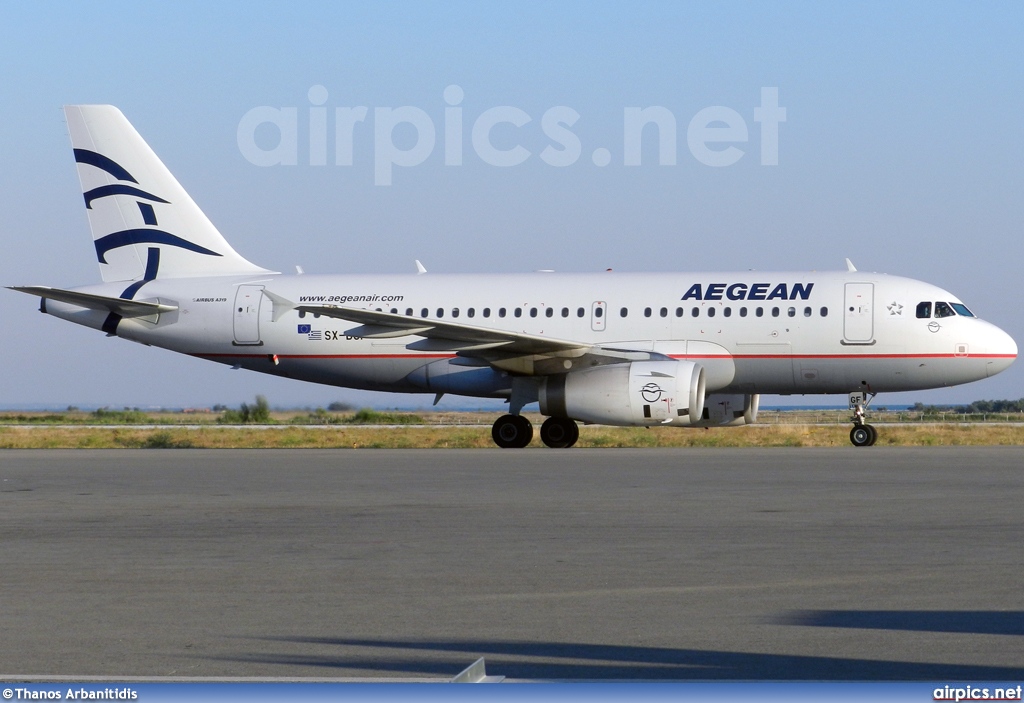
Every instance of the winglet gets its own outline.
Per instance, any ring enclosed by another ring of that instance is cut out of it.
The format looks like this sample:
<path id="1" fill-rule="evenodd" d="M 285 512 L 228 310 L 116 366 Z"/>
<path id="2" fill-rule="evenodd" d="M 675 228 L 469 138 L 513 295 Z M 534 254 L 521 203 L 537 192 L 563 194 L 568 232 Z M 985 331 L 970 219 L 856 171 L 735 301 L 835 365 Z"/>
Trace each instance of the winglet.
<path id="1" fill-rule="evenodd" d="M 422 274 L 427 273 L 427 270 L 419 260 L 415 260 L 415 264 L 417 269 L 417 274 Z"/>
<path id="2" fill-rule="evenodd" d="M 857 269 L 849 258 L 845 258 L 845 262 L 847 266 L 847 270 L 850 272 L 854 272 L 858 270 Z"/>

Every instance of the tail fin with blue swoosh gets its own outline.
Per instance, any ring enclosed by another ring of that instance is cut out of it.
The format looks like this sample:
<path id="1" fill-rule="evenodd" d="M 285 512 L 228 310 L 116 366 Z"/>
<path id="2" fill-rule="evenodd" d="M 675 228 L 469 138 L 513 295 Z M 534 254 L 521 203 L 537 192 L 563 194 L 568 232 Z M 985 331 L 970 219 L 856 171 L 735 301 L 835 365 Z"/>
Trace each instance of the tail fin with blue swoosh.
<path id="1" fill-rule="evenodd" d="M 161 278 L 257 274 L 270 272 L 245 259 L 233 249 L 120 111 L 111 105 L 72 105 L 64 108 L 89 222 L 103 281 L 145 281 Z"/>

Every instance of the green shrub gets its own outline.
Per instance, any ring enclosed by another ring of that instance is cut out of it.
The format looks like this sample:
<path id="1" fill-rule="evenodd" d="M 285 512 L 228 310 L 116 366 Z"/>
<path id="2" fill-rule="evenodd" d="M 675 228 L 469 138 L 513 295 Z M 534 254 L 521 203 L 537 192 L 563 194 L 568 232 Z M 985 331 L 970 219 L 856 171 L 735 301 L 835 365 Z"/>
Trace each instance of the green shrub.
<path id="1" fill-rule="evenodd" d="M 266 397 L 257 394 L 254 405 L 242 403 L 239 410 L 226 409 L 216 421 L 220 424 L 273 424 L 270 414 L 270 407 Z"/>

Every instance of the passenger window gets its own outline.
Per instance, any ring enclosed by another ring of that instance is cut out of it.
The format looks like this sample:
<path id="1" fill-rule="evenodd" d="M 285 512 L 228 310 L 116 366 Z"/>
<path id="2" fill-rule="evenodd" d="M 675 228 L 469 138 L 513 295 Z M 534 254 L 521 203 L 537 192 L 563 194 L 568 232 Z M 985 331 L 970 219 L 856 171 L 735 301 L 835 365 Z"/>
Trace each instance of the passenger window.
<path id="1" fill-rule="evenodd" d="M 546 308 L 545 312 L 545 316 L 549 318 L 553 316 L 554 312 L 554 308 Z"/>
<path id="2" fill-rule="evenodd" d="M 744 305 L 743 307 L 741 307 L 739 311 L 740 317 L 746 317 L 747 315 L 747 309 Z"/>
<path id="3" fill-rule="evenodd" d="M 707 313 L 708 317 L 714 317 L 716 313 L 716 308 L 712 306 L 707 309 Z"/>
<path id="4" fill-rule="evenodd" d="M 684 316 L 684 312 L 683 308 L 679 307 L 677 307 L 675 311 L 676 318 Z"/>
<path id="5" fill-rule="evenodd" d="M 697 307 L 693 307 L 691 311 L 691 312 L 692 317 L 696 317 L 695 318 L 699 316 L 700 309 Z"/>
<path id="6" fill-rule="evenodd" d="M 518 307 L 514 309 L 514 315 L 517 319 L 518 318 L 522 316 L 522 309 Z"/>
<path id="7" fill-rule="evenodd" d="M 628 310 L 625 306 L 620 309 L 620 317 L 624 318 L 628 316 Z"/>
<path id="8" fill-rule="evenodd" d="M 812 308 L 808 306 L 804 308 L 804 316 L 807 317 L 811 317 L 812 315 Z"/>
<path id="9" fill-rule="evenodd" d="M 925 302 L 921 302 L 917 305 L 916 312 L 916 317 L 922 319 L 931 318 L 932 302 Z"/>
<path id="10" fill-rule="evenodd" d="M 391 314 L 398 314 L 398 310 L 396 308 L 392 308 L 390 311 Z"/>
<path id="11" fill-rule="evenodd" d="M 773 307 L 772 310 L 772 317 L 778 317 L 780 313 L 780 309 L 777 307 Z"/>
<path id="12" fill-rule="evenodd" d="M 788 316 L 791 317 L 795 317 L 796 313 L 796 308 L 794 307 L 789 307 L 788 310 Z"/>
<path id="13" fill-rule="evenodd" d="M 943 318 L 956 315 L 955 311 L 945 302 L 936 302 L 935 305 L 934 314 L 935 318 Z"/>
<path id="14" fill-rule="evenodd" d="M 757 307 L 755 310 L 755 315 L 758 317 L 763 317 L 764 311 L 765 310 L 761 307 Z"/>
<path id="15" fill-rule="evenodd" d="M 663 318 L 668 316 L 668 309 L 663 307 L 660 310 L 660 316 Z"/>
<path id="16" fill-rule="evenodd" d="M 467 317 L 472 318 L 475 316 L 475 309 L 470 307 L 467 311 Z"/>
<path id="17" fill-rule="evenodd" d="M 437 317 L 439 318 L 443 318 L 444 312 L 442 308 L 438 308 L 437 311 Z"/>
<path id="18" fill-rule="evenodd" d="M 454 318 L 458 318 L 460 313 L 459 309 L 457 308 L 453 308 L 452 313 L 452 317 Z"/>
<path id="19" fill-rule="evenodd" d="M 649 318 L 650 316 L 651 318 L 652 311 L 650 307 L 646 307 L 644 311 L 644 316 Z"/>
<path id="20" fill-rule="evenodd" d="M 569 310 L 566 306 L 561 309 L 561 316 L 566 319 L 569 315 Z"/>
<path id="21" fill-rule="evenodd" d="M 507 313 L 506 308 L 503 307 L 498 309 L 498 317 L 501 318 L 505 318 Z"/>
<path id="22" fill-rule="evenodd" d="M 731 312 L 731 307 L 726 306 L 723 310 L 723 313 L 725 317 L 730 317 L 732 313 Z"/>
<path id="23" fill-rule="evenodd" d="M 489 318 L 491 313 L 491 309 L 489 308 L 484 308 L 482 312 L 482 316 L 485 318 Z"/>
<path id="24" fill-rule="evenodd" d="M 595 308 L 594 313 L 595 317 L 599 318 L 603 317 L 603 314 L 604 310 L 602 307 L 599 307 Z"/>
<path id="25" fill-rule="evenodd" d="M 582 319 L 585 315 L 585 308 L 581 307 L 580 306 L 577 310 L 577 317 Z"/>
<path id="26" fill-rule="evenodd" d="M 828 309 L 827 307 L 823 307 L 820 309 L 820 313 L 821 317 L 827 317 L 828 313 Z"/>
<path id="27" fill-rule="evenodd" d="M 412 308 L 407 308 L 405 312 L 406 317 L 407 316 L 413 316 L 414 312 Z"/>
<path id="28" fill-rule="evenodd" d="M 421 313 L 421 317 L 426 318 L 429 316 L 429 312 L 427 308 L 422 308 Z"/>

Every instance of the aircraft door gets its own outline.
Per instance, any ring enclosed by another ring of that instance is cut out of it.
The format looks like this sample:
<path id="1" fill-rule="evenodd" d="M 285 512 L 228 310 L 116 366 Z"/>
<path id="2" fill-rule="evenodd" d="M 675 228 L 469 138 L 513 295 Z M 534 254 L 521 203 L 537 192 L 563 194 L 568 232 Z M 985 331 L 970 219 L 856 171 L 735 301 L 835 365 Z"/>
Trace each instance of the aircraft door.
<path id="1" fill-rule="evenodd" d="M 845 288 L 844 323 L 844 337 L 847 342 L 865 344 L 873 341 L 873 283 L 846 283 Z"/>
<path id="2" fill-rule="evenodd" d="M 606 303 L 603 301 L 595 301 L 592 305 L 592 313 L 591 320 L 592 330 L 597 331 L 604 331 L 606 324 Z"/>
<path id="3" fill-rule="evenodd" d="M 261 345 L 259 326 L 260 309 L 263 298 L 263 286 L 253 285 L 241 285 L 237 287 L 233 316 L 234 345 Z"/>

